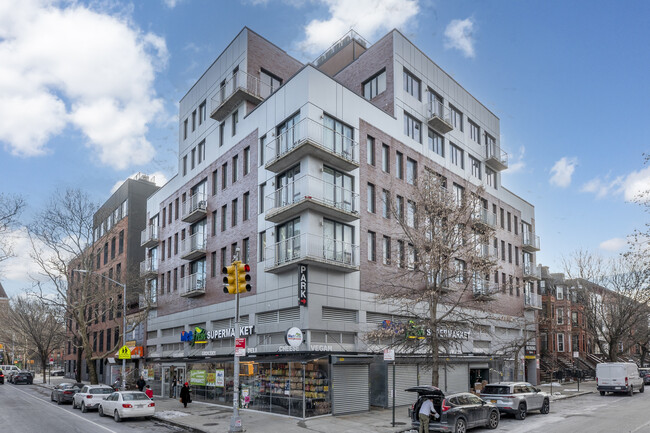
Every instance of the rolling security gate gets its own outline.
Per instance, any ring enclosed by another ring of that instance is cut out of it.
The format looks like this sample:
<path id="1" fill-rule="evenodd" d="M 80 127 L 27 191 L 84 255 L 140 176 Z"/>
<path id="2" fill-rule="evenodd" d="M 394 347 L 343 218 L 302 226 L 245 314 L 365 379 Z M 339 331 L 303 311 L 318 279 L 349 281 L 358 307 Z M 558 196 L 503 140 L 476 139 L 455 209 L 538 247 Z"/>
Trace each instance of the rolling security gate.
<path id="1" fill-rule="evenodd" d="M 369 368 L 367 364 L 339 365 L 332 365 L 333 372 L 332 391 L 333 408 L 332 412 L 334 416 L 347 413 L 368 411 L 370 407 L 369 404 Z"/>
<path id="2" fill-rule="evenodd" d="M 411 405 L 414 401 L 414 393 L 403 391 L 407 388 L 417 386 L 418 384 L 418 370 L 417 365 L 398 365 L 395 366 L 395 387 L 396 391 L 395 398 L 395 406 L 406 405 Z M 392 405 L 393 370 L 392 363 L 387 365 L 388 371 L 388 404 Z M 431 384 L 430 376 L 427 384 L 425 385 Z"/>
<path id="3" fill-rule="evenodd" d="M 469 371 L 467 363 L 455 363 L 441 366 L 440 369 L 440 387 L 446 394 L 458 392 L 469 392 Z"/>

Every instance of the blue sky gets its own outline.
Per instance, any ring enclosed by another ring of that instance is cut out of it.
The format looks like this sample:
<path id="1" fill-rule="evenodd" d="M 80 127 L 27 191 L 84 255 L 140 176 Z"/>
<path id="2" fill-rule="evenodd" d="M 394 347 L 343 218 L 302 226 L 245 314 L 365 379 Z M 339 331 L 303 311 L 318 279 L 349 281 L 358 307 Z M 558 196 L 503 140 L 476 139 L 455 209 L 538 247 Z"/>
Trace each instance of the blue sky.
<path id="1" fill-rule="evenodd" d="M 82 187 L 100 204 L 118 183 L 136 172 L 155 174 L 159 182 L 172 177 L 176 169 L 178 100 L 245 25 L 302 61 L 311 61 L 351 26 L 372 43 L 395 26 L 501 119 L 501 146 L 510 154 L 510 169 L 503 174 L 503 185 L 535 205 L 537 230 L 543 246 L 537 261 L 561 272 L 561 257 L 581 247 L 606 255 L 620 253 L 625 237 L 648 220 L 641 207 L 631 201 L 637 191 L 650 188 L 650 166 L 643 166 L 643 152 L 650 152 L 650 78 L 650 2 L 545 1 L 317 0 L 265 0 L 219 1 L 198 0 L 100 1 L 4 0 L 0 10 L 0 192 L 21 194 L 29 204 L 22 218 L 26 224 L 57 188 Z M 29 246 L 20 232 L 14 233 L 17 258 L 5 262 L 0 272 L 0 279 L 11 296 L 30 284 Z"/>

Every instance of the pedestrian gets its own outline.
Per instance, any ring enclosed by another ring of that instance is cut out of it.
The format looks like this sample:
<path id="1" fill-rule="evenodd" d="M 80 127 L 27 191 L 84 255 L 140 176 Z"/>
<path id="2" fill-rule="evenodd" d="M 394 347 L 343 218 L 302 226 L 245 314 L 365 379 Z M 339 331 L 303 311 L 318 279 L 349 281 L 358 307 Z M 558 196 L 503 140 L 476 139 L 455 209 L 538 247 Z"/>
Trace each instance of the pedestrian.
<path id="1" fill-rule="evenodd" d="M 140 392 L 142 392 L 146 384 L 145 380 L 144 380 L 143 376 L 140 376 L 140 377 L 136 383 L 137 386 Z"/>
<path id="2" fill-rule="evenodd" d="M 145 394 L 151 399 L 153 399 L 153 392 L 150 387 L 150 385 L 146 385 L 146 387 Z"/>
<path id="3" fill-rule="evenodd" d="M 191 403 L 191 401 L 189 385 L 186 381 L 180 391 L 180 400 L 183 404 L 186 409 L 188 403 Z"/>
<path id="4" fill-rule="evenodd" d="M 176 398 L 177 396 L 177 388 L 178 382 L 177 377 L 178 376 L 174 375 L 172 381 L 172 393 L 171 397 Z"/>
<path id="5" fill-rule="evenodd" d="M 438 419 L 439 416 L 434 408 L 433 403 L 433 397 L 429 396 L 423 403 L 420 408 L 419 413 L 419 418 L 420 424 L 419 429 L 419 433 L 429 433 L 429 420 L 432 415 L 434 419 Z"/>

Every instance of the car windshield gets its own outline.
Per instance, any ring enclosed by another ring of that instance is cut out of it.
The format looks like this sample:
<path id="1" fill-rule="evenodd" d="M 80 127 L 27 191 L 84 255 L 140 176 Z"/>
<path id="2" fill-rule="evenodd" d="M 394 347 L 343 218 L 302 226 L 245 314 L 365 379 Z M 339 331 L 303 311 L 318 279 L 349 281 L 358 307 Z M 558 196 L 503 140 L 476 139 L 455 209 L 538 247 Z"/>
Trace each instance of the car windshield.
<path id="1" fill-rule="evenodd" d="M 489 385 L 485 387 L 485 388 L 482 392 L 482 394 L 509 394 L 510 392 L 510 387 L 508 386 L 503 386 Z"/>
<path id="2" fill-rule="evenodd" d="M 101 395 L 111 394 L 113 393 L 113 389 L 111 388 L 95 388 L 90 390 L 90 394 L 103 394 Z"/>
<path id="3" fill-rule="evenodd" d="M 145 396 L 147 395 L 143 393 L 129 393 L 127 394 L 123 394 L 123 401 L 145 400 L 149 400 L 149 397 Z"/>

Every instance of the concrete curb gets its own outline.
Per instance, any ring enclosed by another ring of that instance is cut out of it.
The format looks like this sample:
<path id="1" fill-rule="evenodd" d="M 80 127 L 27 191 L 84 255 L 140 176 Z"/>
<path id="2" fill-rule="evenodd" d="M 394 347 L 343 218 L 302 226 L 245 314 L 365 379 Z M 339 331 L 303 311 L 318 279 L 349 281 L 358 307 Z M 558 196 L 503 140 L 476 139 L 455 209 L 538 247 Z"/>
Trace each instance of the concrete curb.
<path id="1" fill-rule="evenodd" d="M 560 396 L 550 401 L 555 401 L 567 399 L 581 396 L 591 394 L 597 392 L 595 391 L 583 391 L 585 392 L 580 392 L 575 394 L 569 395 L 564 395 Z"/>
<path id="2" fill-rule="evenodd" d="M 155 415 L 151 419 L 162 423 L 165 424 L 172 426 L 181 428 L 187 431 L 189 431 L 195 433 L 210 433 L 205 430 L 203 430 L 178 422 L 173 421 L 171 420 L 160 418 Z"/>

